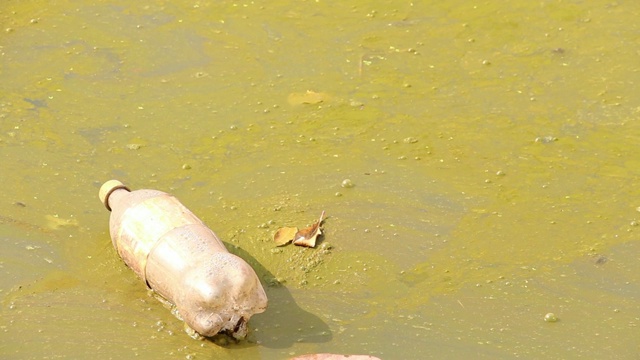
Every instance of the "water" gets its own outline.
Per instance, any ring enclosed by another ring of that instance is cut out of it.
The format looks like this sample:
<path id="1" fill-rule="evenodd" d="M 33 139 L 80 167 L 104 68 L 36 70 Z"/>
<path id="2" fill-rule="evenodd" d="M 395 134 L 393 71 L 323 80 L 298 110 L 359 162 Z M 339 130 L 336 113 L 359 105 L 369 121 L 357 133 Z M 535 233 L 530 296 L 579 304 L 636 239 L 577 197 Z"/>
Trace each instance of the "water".
<path id="1" fill-rule="evenodd" d="M 622 2 L 540 2 L 505 6 L 502 2 L 353 2 L 346 4 L 319 2 L 177 2 L 148 5 L 114 1 L 90 5 L 67 2 L 25 1 L 0 5 L 3 32 L 0 36 L 0 157 L 2 164 L 0 207 L 0 354 L 2 358 L 161 358 L 280 359 L 312 352 L 372 354 L 384 359 L 433 358 L 636 358 L 638 354 L 640 295 L 638 158 L 635 154 L 640 136 L 636 38 L 640 5 Z M 271 302 L 268 311 L 251 319 L 249 340 L 234 345 L 193 341 L 182 332 L 182 326 L 118 259 L 108 237 L 108 213 L 97 199 L 98 186 L 113 177 L 134 188 L 153 188 L 173 193 L 216 232 L 232 250 L 252 264 L 263 280 Z M 309 225 L 326 210 L 324 249 L 274 248 L 271 237 L 278 227 Z M 555 313 L 558 322 L 544 322 L 546 313 Z M 342 187 L 345 178 L 355 186 Z"/>

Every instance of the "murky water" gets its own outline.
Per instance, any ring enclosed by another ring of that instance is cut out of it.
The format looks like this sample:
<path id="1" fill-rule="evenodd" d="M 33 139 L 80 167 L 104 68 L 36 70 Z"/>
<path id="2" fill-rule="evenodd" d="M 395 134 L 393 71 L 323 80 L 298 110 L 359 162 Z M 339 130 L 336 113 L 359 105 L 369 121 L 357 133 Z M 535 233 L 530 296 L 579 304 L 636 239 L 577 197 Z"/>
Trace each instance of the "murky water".
<path id="1" fill-rule="evenodd" d="M 311 352 L 363 353 L 386 359 L 437 358 L 636 358 L 640 353 L 640 200 L 639 179 L 640 104 L 637 38 L 640 3 L 600 1 L 546 1 L 515 5 L 493 0 L 433 2 L 163 2 L 147 5 L 115 0 L 92 5 L 71 1 L 19 1 L 0 5 L 0 159 L 2 166 L 0 205 L 0 357 L 10 359 L 75 358 L 157 358 L 280 359 Z M 182 327 L 116 256 L 108 236 L 108 214 L 96 196 L 101 183 L 115 177 L 134 188 L 154 188 L 175 194 L 261 275 L 271 301 L 268 311 L 251 319 L 249 340 L 234 345 L 193 341 L 182 332 Z M 271 236 L 279 226 L 311 224 L 324 209 L 326 213 L 324 247 L 310 249 L 287 247 L 274 249 Z M 554 313 L 558 322 L 544 322 L 546 313 Z M 355 187 L 340 186 L 348 178 Z"/>

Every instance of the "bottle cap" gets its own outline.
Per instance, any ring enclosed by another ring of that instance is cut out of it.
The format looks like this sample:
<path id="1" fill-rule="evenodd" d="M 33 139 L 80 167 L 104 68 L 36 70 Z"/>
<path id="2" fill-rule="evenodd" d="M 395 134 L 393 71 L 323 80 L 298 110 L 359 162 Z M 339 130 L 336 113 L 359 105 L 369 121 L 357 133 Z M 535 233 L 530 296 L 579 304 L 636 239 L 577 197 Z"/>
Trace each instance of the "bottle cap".
<path id="1" fill-rule="evenodd" d="M 117 180 L 109 180 L 102 185 L 99 191 L 99 198 L 110 212 L 112 210 L 109 205 L 108 199 L 112 192 L 118 189 L 124 189 L 128 191 L 131 190 L 121 182 Z"/>

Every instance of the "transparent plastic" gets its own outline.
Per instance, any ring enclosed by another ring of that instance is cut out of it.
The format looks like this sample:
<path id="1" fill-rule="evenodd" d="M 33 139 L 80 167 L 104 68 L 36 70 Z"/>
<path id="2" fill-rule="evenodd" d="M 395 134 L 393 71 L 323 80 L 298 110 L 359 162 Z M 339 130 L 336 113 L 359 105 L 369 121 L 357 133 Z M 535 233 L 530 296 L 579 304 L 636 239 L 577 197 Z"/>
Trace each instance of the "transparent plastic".
<path id="1" fill-rule="evenodd" d="M 208 337 L 223 332 L 240 339 L 247 335 L 247 322 L 252 315 L 263 312 L 267 306 L 267 297 L 254 270 L 241 258 L 228 252 L 224 245 L 207 226 L 173 196 L 157 190 L 143 190 L 131 191 L 118 180 L 109 180 L 100 188 L 99 198 L 110 212 L 110 232 L 113 245 L 124 262 L 152 289 L 175 306 L 178 313 L 188 326 L 199 334 Z"/>

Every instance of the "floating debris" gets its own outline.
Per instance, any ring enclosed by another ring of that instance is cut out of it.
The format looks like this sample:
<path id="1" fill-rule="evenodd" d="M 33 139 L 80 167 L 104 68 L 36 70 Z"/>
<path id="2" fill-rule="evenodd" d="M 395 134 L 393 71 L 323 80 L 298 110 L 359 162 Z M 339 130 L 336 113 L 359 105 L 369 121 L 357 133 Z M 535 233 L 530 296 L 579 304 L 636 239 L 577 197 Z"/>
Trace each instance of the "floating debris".
<path id="1" fill-rule="evenodd" d="M 351 181 L 353 180 L 348 179 L 344 179 L 341 183 L 341 187 L 346 188 L 351 188 L 355 186 L 355 184 Z"/>
<path id="2" fill-rule="evenodd" d="M 274 235 L 274 240 L 277 246 L 283 246 L 288 244 L 293 241 L 295 236 L 298 232 L 298 227 L 284 227 L 278 229 Z"/>
<path id="3" fill-rule="evenodd" d="M 126 144 L 126 148 L 130 150 L 138 150 L 144 146 L 141 144 L 136 143 Z"/>
<path id="4" fill-rule="evenodd" d="M 68 219 L 61 218 L 57 215 L 46 215 L 45 217 L 47 224 L 48 229 L 57 230 L 66 227 L 77 227 L 79 224 L 77 220 L 72 218 Z"/>
<path id="5" fill-rule="evenodd" d="M 553 136 L 542 136 L 540 137 L 536 137 L 535 140 L 536 143 L 541 143 L 546 144 L 554 142 L 558 140 L 559 139 Z"/>
<path id="6" fill-rule="evenodd" d="M 330 100 L 331 96 L 328 94 L 320 92 L 316 92 L 308 90 L 304 93 L 293 93 L 288 96 L 288 101 L 290 105 L 314 104 L 318 104 Z"/>
<path id="7" fill-rule="evenodd" d="M 309 227 L 300 230 L 296 227 L 283 227 L 278 229 L 275 233 L 273 237 L 276 246 L 283 246 L 293 242 L 294 245 L 309 247 L 315 247 L 318 236 L 322 234 L 321 226 L 325 215 L 325 211 L 322 211 L 319 220 Z"/>
<path id="8" fill-rule="evenodd" d="M 307 228 L 301 230 L 296 233 L 293 242 L 294 245 L 309 247 L 315 247 L 317 237 L 322 234 L 320 226 L 323 220 L 326 211 L 322 211 L 319 220 L 311 226 Z"/>
<path id="9" fill-rule="evenodd" d="M 558 320 L 558 319 L 554 313 L 547 313 L 544 317 L 544 321 L 547 322 L 551 322 L 551 323 L 559 321 Z"/>

